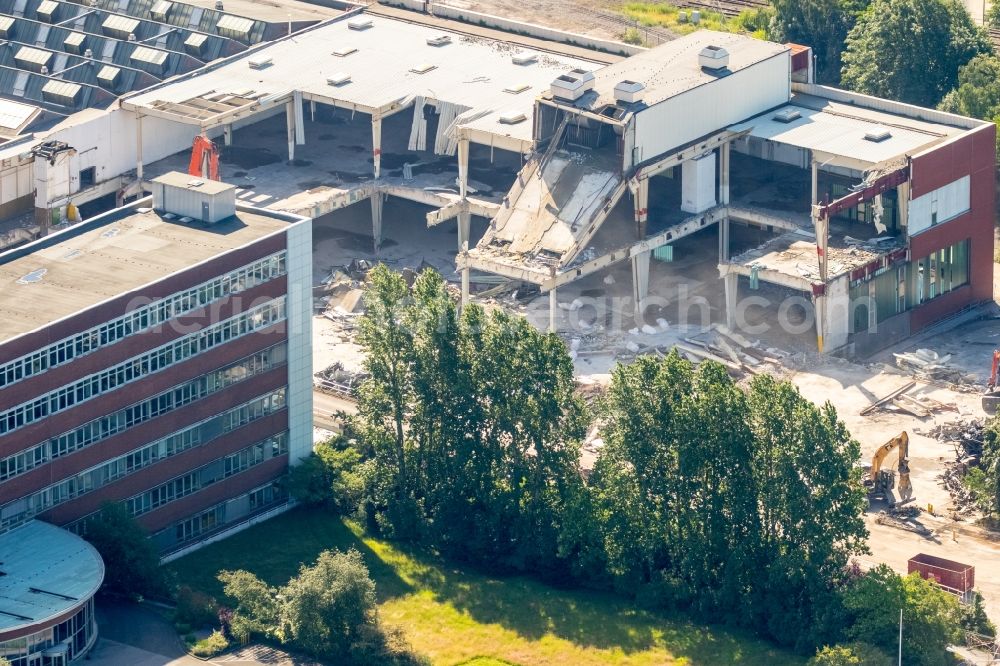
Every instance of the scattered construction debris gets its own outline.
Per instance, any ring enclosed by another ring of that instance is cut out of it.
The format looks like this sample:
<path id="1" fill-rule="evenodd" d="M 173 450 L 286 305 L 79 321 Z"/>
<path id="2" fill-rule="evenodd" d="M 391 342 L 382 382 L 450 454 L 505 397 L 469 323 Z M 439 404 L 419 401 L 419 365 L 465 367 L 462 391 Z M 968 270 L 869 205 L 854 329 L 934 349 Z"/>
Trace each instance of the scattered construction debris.
<path id="1" fill-rule="evenodd" d="M 978 466 L 982 455 L 985 425 L 981 419 L 964 421 L 958 420 L 940 424 L 931 429 L 925 434 L 945 443 L 951 443 L 955 450 L 955 460 L 945 464 L 945 468 L 938 478 L 951 495 L 955 512 L 961 515 L 975 515 L 979 509 L 973 497 L 963 483 L 963 479 L 970 468 Z"/>
<path id="2" fill-rule="evenodd" d="M 931 381 L 944 382 L 955 385 L 972 385 L 976 383 L 976 378 L 949 364 L 952 357 L 950 353 L 943 356 L 932 350 L 924 348 L 913 352 L 893 353 L 897 367 L 909 373 L 918 378 Z"/>
<path id="3" fill-rule="evenodd" d="M 917 382 L 912 381 L 882 397 L 876 399 L 867 407 L 860 411 L 860 415 L 867 416 L 879 410 L 891 407 L 896 411 L 922 418 L 926 418 L 938 413 L 946 411 L 958 412 L 958 407 L 952 403 L 944 403 L 927 396 L 920 396 L 909 394 L 910 390 L 916 387 Z"/>
<path id="4" fill-rule="evenodd" d="M 337 362 L 314 374 L 314 387 L 321 391 L 346 397 L 354 398 L 358 387 L 370 376 L 363 372 L 354 372 L 346 369 L 341 362 Z"/>
<path id="5" fill-rule="evenodd" d="M 925 538 L 929 538 L 933 535 L 933 531 L 915 518 L 920 514 L 919 509 L 912 507 L 908 507 L 903 509 L 890 509 L 886 511 L 880 511 L 874 519 L 877 524 L 889 526 L 908 531 L 913 532 Z"/>

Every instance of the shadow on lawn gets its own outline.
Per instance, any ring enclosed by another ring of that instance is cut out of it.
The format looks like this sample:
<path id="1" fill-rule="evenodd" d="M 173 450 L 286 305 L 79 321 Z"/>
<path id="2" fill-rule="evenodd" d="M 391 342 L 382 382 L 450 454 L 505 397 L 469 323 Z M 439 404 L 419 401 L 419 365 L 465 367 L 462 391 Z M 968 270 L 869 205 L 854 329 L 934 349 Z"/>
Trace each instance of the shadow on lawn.
<path id="1" fill-rule="evenodd" d="M 395 569 L 384 561 L 350 530 L 337 515 L 317 508 L 300 507 L 208 546 L 169 565 L 178 583 L 204 591 L 225 603 L 222 585 L 216 577 L 221 570 L 250 570 L 271 586 L 281 586 L 298 573 L 301 566 L 314 564 L 321 552 L 331 549 L 345 551 L 353 547 L 361 553 L 378 588 L 381 599 L 408 594 L 414 589 L 396 573 Z"/>
<path id="2" fill-rule="evenodd" d="M 393 544 L 394 550 L 404 553 L 418 565 L 408 575 L 416 583 L 415 587 L 431 590 L 438 599 L 467 614 L 479 624 L 498 624 L 528 640 L 538 640 L 549 634 L 581 646 L 635 653 L 662 646 L 676 657 L 688 657 L 695 663 L 796 663 L 785 652 L 752 635 L 723 628 L 693 624 L 687 619 L 638 609 L 627 599 L 613 594 L 581 589 L 556 588 L 525 576 L 494 577 L 473 572 L 414 548 Z"/>

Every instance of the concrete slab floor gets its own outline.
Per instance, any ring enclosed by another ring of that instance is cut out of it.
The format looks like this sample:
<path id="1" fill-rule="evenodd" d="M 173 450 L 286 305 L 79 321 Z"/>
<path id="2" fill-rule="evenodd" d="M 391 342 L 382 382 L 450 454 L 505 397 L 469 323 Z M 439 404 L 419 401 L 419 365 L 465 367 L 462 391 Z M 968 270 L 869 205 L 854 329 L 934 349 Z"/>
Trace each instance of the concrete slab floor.
<path id="1" fill-rule="evenodd" d="M 232 145 L 226 147 L 221 136 L 214 139 L 220 150 L 220 179 L 239 186 L 238 197 L 244 204 L 289 210 L 288 200 L 305 192 L 327 197 L 374 182 L 371 123 L 368 116 L 319 104 L 313 121 L 307 102 L 304 113 L 305 144 L 295 146 L 295 159 L 289 164 L 286 119 L 284 111 L 234 131 Z M 418 189 L 442 188 L 458 193 L 456 156 L 436 155 L 430 150 L 412 151 L 407 150 L 412 112 L 407 110 L 384 119 L 382 130 L 381 183 Z M 520 166 L 520 155 L 475 145 L 470 152 L 470 195 L 498 203 L 506 193 Z M 144 178 L 151 179 L 169 171 L 188 171 L 190 149 L 144 166 Z M 403 179 L 404 163 L 412 167 L 413 179 Z M 432 134 L 427 145 L 433 150 Z"/>

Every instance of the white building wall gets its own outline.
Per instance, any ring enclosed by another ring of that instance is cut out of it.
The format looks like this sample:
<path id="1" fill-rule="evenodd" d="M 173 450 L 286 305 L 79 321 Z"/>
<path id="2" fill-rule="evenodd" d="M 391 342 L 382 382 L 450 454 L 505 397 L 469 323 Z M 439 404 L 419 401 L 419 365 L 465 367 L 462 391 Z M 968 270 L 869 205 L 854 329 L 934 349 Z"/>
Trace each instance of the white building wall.
<path id="1" fill-rule="evenodd" d="M 661 102 L 637 113 L 632 122 L 635 127 L 635 150 L 631 152 L 633 164 L 626 164 L 626 169 L 636 164 L 662 155 L 690 142 L 787 102 L 790 98 L 790 57 L 786 52 Z M 629 147 L 626 143 L 626 160 L 630 154 Z"/>
<path id="2" fill-rule="evenodd" d="M 296 464 L 311 453 L 313 440 L 312 373 L 312 220 L 305 220 L 290 227 L 287 233 L 288 329 L 288 392 L 289 444 L 290 464 Z"/>
<path id="3" fill-rule="evenodd" d="M 849 277 L 845 275 L 828 283 L 826 291 L 827 309 L 827 317 L 824 327 L 824 348 L 828 351 L 833 351 L 847 344 L 853 315 L 850 300 Z"/>
<path id="4" fill-rule="evenodd" d="M 0 206 L 30 195 L 35 189 L 32 164 L 30 161 L 7 167 L 0 167 Z"/>
<path id="5" fill-rule="evenodd" d="M 917 234 L 935 225 L 945 222 L 968 211 L 971 205 L 971 181 L 970 176 L 966 175 L 933 191 L 911 200 L 909 204 L 907 223 L 909 236 Z"/>
<path id="6" fill-rule="evenodd" d="M 80 191 L 79 171 L 95 166 L 95 182 L 99 184 L 118 177 L 137 168 L 137 138 L 135 114 L 118 109 L 106 112 L 96 112 L 92 115 L 57 128 L 44 137 L 44 141 L 62 141 L 76 150 L 66 170 L 68 177 L 68 194 L 74 194 Z M 192 141 L 198 133 L 198 127 L 154 117 L 144 117 L 142 121 L 143 162 L 147 164 L 191 147 Z M 46 202 L 54 204 L 66 203 L 50 195 Z M 36 183 L 32 182 L 31 190 L 36 190 Z M 91 112 L 81 112 L 83 116 Z"/>

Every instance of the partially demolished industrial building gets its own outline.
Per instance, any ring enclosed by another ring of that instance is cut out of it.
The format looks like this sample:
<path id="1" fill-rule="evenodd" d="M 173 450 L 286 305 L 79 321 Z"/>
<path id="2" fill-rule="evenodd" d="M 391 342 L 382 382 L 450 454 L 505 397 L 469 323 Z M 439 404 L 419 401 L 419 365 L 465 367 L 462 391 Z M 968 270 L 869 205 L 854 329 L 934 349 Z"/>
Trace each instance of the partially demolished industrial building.
<path id="1" fill-rule="evenodd" d="M 385 197 L 401 197 L 433 207 L 426 224 L 457 223 L 456 264 L 468 299 L 474 274 L 486 272 L 536 286 L 550 295 L 554 321 L 559 287 L 627 261 L 632 263 L 634 300 L 640 306 L 648 296 L 649 261 L 693 234 L 718 246 L 717 269 L 725 294 L 725 320 L 735 325 L 742 293 L 770 284 L 798 293 L 811 304 L 816 350 L 866 352 L 886 345 L 962 308 L 992 297 L 993 124 L 814 84 L 810 49 L 705 30 L 622 59 L 560 48 L 534 49 L 448 27 L 361 11 L 345 14 L 122 97 L 115 110 L 45 137 L 63 150 L 47 160 L 34 159 L 34 205 L 46 215 L 79 195 L 77 173 L 97 165 L 97 184 L 113 180 L 118 191 L 136 192 L 147 178 L 185 165 L 185 148 L 201 133 L 223 144 L 223 175 L 268 206 L 317 218 L 358 202 L 370 200 L 374 243 L 380 240 Z M 729 240 L 736 227 L 762 230 L 751 247 Z M 490 220 L 482 233 L 469 231 L 471 219 Z M 262 150 L 274 166 L 257 175 Z M 0 150 L 4 158 L 25 150 L 23 145 Z"/>

